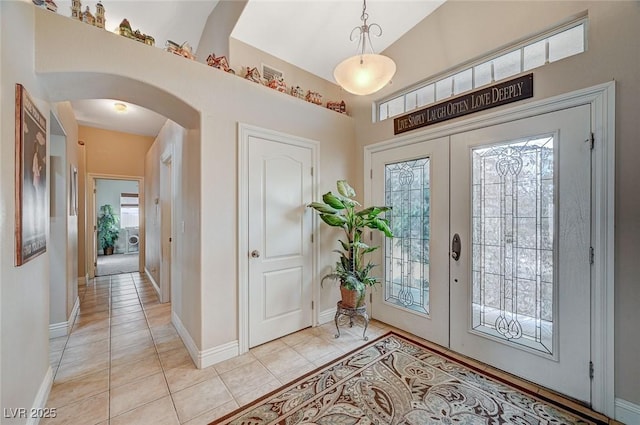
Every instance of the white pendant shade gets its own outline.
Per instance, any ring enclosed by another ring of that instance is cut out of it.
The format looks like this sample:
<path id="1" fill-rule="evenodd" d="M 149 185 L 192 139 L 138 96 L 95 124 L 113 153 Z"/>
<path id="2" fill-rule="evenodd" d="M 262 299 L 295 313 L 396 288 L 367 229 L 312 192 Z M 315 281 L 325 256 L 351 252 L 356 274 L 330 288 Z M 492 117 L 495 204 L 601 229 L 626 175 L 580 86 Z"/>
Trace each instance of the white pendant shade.
<path id="1" fill-rule="evenodd" d="M 389 82 L 396 72 L 396 66 L 393 60 L 385 56 L 377 54 L 363 54 L 350 57 L 338 64 L 334 70 L 334 77 L 338 84 L 350 93 L 358 95 L 367 95 L 376 92 L 384 87 Z"/>

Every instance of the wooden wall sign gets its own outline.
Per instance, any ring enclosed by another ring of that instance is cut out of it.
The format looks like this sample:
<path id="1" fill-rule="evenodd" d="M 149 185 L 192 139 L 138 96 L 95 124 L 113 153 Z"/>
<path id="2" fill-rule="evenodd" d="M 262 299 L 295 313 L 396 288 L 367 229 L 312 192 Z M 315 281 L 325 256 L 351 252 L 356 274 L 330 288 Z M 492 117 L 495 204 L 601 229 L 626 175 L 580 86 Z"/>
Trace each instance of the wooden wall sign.
<path id="1" fill-rule="evenodd" d="M 533 73 L 520 77 L 453 98 L 404 115 L 394 119 L 394 136 L 405 132 L 441 122 L 487 109 L 533 97 Z"/>

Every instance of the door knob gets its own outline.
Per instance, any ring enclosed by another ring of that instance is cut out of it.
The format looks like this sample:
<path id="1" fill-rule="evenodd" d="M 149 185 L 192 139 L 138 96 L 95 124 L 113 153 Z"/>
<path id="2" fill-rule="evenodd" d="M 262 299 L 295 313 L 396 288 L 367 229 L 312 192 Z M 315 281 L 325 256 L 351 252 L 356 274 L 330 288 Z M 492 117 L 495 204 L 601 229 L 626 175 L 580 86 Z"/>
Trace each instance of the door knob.
<path id="1" fill-rule="evenodd" d="M 456 261 L 458 261 L 460 257 L 461 249 L 461 241 L 459 236 L 456 232 L 453 237 L 452 242 L 451 251 L 451 257 Z"/>
<path id="2" fill-rule="evenodd" d="M 260 252 L 257 250 L 253 250 L 251 253 L 251 257 L 254 258 L 259 258 L 260 256 Z"/>

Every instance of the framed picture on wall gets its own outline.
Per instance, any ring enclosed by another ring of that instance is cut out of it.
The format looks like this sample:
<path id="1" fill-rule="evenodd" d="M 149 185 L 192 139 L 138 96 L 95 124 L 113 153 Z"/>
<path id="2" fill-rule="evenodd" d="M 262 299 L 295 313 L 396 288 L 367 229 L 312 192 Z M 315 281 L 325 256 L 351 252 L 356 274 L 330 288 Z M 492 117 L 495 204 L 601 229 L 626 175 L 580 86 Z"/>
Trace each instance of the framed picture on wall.
<path id="1" fill-rule="evenodd" d="M 47 134 L 46 119 L 35 105 L 24 87 L 16 83 L 15 101 L 16 105 L 15 129 L 16 133 L 15 166 L 15 236 L 16 247 L 15 265 L 20 266 L 38 256 L 46 251 L 46 232 L 47 216 L 46 199 L 47 177 Z"/>
<path id="2" fill-rule="evenodd" d="M 73 165 L 71 165 L 70 170 L 70 206 L 69 211 L 71 216 L 76 216 L 78 212 L 78 169 Z"/>

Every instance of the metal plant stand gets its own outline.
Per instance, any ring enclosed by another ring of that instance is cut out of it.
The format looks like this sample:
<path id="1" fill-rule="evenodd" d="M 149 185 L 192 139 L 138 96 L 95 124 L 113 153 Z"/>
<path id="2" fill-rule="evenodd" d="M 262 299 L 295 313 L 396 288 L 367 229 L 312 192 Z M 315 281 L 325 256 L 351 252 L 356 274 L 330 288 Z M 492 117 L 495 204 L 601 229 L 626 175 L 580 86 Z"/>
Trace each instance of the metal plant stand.
<path id="1" fill-rule="evenodd" d="M 366 342 L 368 339 L 366 333 L 369 322 L 369 317 L 366 309 L 366 305 L 360 307 L 354 308 L 344 307 L 340 300 L 337 304 L 337 309 L 335 317 L 335 323 L 337 331 L 337 334 L 335 334 L 335 338 L 340 338 L 340 331 L 338 323 L 338 320 L 340 316 L 344 315 L 349 317 L 349 323 L 350 327 L 353 327 L 354 317 L 359 316 L 363 318 L 364 324 L 363 338 Z"/>

